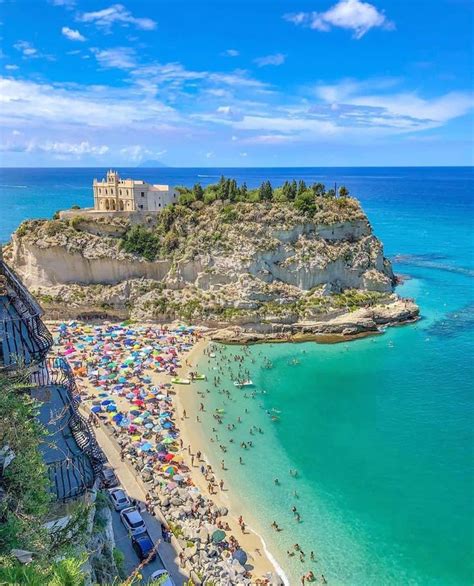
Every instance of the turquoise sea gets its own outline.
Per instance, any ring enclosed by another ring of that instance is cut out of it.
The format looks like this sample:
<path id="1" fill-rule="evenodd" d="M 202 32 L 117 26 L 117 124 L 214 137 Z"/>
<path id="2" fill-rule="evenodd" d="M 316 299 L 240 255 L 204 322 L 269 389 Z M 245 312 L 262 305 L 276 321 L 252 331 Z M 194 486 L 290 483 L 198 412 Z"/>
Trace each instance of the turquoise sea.
<path id="1" fill-rule="evenodd" d="M 188 169 L 124 170 L 147 179 L 174 184 L 215 181 L 222 172 L 253 185 L 268 177 L 275 184 L 292 177 L 346 185 L 361 201 L 396 270 L 408 278 L 398 291 L 418 301 L 423 317 L 416 325 L 390 329 L 382 336 L 337 345 L 297 344 L 258 345 L 248 348 L 245 360 L 257 393 L 234 388 L 229 370 L 238 371 L 232 355 L 245 353 L 240 347 L 220 347 L 217 360 L 205 365 L 211 378 L 216 364 L 223 365 L 223 387 L 230 391 L 230 399 L 208 385 L 204 423 L 212 436 L 212 427 L 218 429 L 218 441 L 209 445 L 209 452 L 217 467 L 223 456 L 229 469 L 223 476 L 236 487 L 242 507 L 294 585 L 308 569 L 326 576 L 329 584 L 370 585 L 470 586 L 474 579 L 474 293 L 473 170 L 469 168 L 434 168 L 318 169 Z M 102 175 L 102 170 L 78 169 L 24 170 L 0 170 L 0 241 L 7 241 L 12 230 L 24 218 L 45 217 L 70 204 L 89 205 L 91 177 Z M 305 563 L 285 553 L 297 542 L 306 554 Z M 225 409 L 223 425 L 218 425 L 211 415 L 214 408 Z M 291 506 L 298 508 L 302 522 L 295 522 Z M 284 529 L 279 533 L 270 528 L 273 519 Z M 239 446 L 242 441 L 254 443 L 247 451 Z M 224 457 L 218 447 L 219 442 L 229 448 Z M 309 562 L 309 551 L 314 551 L 317 562 Z M 226 428 L 231 421 L 238 427 L 234 432 Z M 289 474 L 289 469 L 298 470 L 298 479 Z M 264 432 L 249 433 L 254 425 Z"/>

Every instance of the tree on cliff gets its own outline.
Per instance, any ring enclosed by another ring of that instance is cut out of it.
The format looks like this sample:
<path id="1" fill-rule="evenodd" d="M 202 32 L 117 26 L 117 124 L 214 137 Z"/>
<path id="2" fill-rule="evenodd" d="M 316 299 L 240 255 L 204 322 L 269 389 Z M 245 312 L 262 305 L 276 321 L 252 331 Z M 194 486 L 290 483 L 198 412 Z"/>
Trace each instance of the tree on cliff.
<path id="1" fill-rule="evenodd" d="M 325 186 L 324 184 L 319 182 L 320 183 L 314 183 L 311 188 L 313 192 L 316 197 L 320 196 L 320 197 L 325 195 L 326 191 Z"/>
<path id="2" fill-rule="evenodd" d="M 273 198 L 273 190 L 270 181 L 266 181 L 261 184 L 261 185 L 259 189 L 259 197 L 261 201 L 271 201 Z"/>
<path id="3" fill-rule="evenodd" d="M 339 187 L 338 191 L 339 197 L 348 197 L 349 195 L 349 190 L 343 185 Z"/>

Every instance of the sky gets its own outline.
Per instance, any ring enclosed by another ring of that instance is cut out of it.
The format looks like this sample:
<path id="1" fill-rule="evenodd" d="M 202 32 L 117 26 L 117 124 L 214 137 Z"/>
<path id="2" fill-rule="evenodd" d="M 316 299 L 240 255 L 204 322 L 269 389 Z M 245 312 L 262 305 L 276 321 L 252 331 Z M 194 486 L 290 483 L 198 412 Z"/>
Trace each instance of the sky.
<path id="1" fill-rule="evenodd" d="M 151 159 L 171 166 L 218 167 L 473 165 L 473 1 L 468 0 L 185 0 L 0 0 L 0 166 L 34 167 L 79 166 L 134 166 Z"/>

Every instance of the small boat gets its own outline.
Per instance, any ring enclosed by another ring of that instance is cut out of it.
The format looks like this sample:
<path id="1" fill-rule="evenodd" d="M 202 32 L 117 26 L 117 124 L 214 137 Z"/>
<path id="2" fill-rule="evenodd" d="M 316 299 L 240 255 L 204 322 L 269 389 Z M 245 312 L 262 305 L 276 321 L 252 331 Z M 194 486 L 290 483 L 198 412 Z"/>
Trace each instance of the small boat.
<path id="1" fill-rule="evenodd" d="M 292 365 L 292 366 L 300 364 L 300 361 L 299 360 L 295 358 L 288 362 L 288 365 Z"/>
<path id="2" fill-rule="evenodd" d="M 188 385 L 192 382 L 190 380 L 185 378 L 176 377 L 170 380 L 173 384 L 177 384 Z"/>
<path id="3" fill-rule="evenodd" d="M 216 354 L 215 353 L 211 353 L 209 354 L 210 358 L 215 358 L 216 356 Z"/>
<path id="4" fill-rule="evenodd" d="M 191 380 L 200 381 L 206 380 L 206 375 L 202 374 L 196 374 L 190 377 L 193 379 Z"/>
<path id="5" fill-rule="evenodd" d="M 247 380 L 240 380 L 234 381 L 234 386 L 241 388 L 245 387 L 254 386 L 254 383 L 249 379 Z"/>

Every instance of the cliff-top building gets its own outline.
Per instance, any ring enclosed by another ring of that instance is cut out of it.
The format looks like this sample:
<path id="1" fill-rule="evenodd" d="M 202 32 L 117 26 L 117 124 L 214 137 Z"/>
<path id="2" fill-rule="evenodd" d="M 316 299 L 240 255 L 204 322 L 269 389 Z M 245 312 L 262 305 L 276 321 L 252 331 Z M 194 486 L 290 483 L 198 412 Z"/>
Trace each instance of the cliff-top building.
<path id="1" fill-rule="evenodd" d="M 176 203 L 178 195 L 178 193 L 167 185 L 152 185 L 142 180 L 126 179 L 121 179 L 117 171 L 109 170 L 105 179 L 100 180 L 94 179 L 93 183 L 94 203 L 94 211 L 137 211 L 135 212 L 159 211 L 169 204 Z"/>

